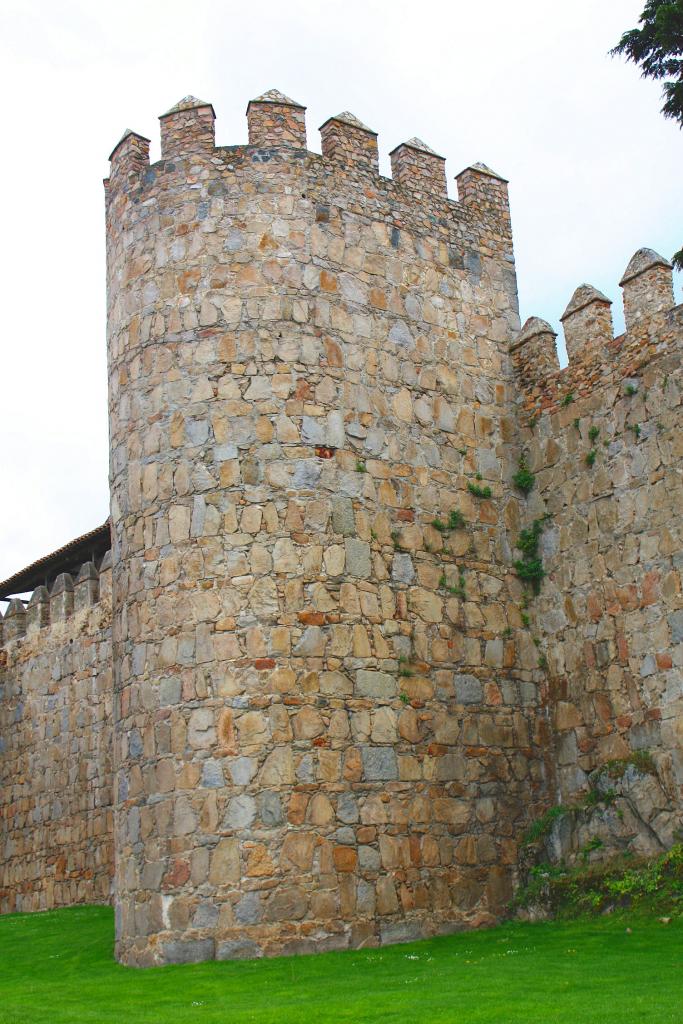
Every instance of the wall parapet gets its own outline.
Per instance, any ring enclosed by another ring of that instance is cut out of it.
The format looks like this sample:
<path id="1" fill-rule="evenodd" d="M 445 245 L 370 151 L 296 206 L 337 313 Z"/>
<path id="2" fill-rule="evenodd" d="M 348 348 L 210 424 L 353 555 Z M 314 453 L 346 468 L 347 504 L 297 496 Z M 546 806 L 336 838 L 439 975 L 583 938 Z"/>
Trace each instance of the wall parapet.
<path id="1" fill-rule="evenodd" d="M 306 134 L 305 115 L 306 107 L 275 89 L 271 89 L 248 103 L 247 111 L 249 145 L 266 148 L 283 146 L 306 149 Z"/>
<path id="2" fill-rule="evenodd" d="M 399 144 L 390 154 L 393 179 L 400 185 L 415 191 L 432 193 L 445 196 L 447 188 L 446 184 L 445 159 L 420 139 L 414 137 L 407 142 Z"/>
<path id="3" fill-rule="evenodd" d="M 575 291 L 560 319 L 563 325 L 567 352 L 570 362 L 578 360 L 586 354 L 595 351 L 604 357 L 608 343 L 613 340 L 613 331 L 611 311 L 612 301 L 592 285 L 582 284 Z"/>
<path id="4" fill-rule="evenodd" d="M 680 350 L 682 343 L 681 325 L 683 306 L 674 304 L 671 263 L 649 248 L 641 248 L 632 257 L 621 280 L 626 330 L 621 336 L 613 337 L 610 299 L 593 286 L 584 284 L 576 289 L 561 318 L 569 362 L 560 370 L 555 350 L 555 333 L 550 325 L 536 317 L 529 318 L 509 347 L 521 403 L 529 420 L 535 420 L 541 412 L 557 410 L 566 400 L 567 395 L 574 397 L 587 394 L 610 381 L 635 374 L 656 357 L 671 350 Z"/>
<path id="5" fill-rule="evenodd" d="M 672 276 L 672 264 L 650 248 L 640 248 L 632 257 L 620 282 L 623 292 L 624 312 L 627 331 L 636 329 L 642 324 L 646 325 L 661 314 L 672 308 L 674 303 Z"/>
<path id="6" fill-rule="evenodd" d="M 160 117 L 162 160 L 149 167 L 149 139 L 128 129 L 111 154 L 111 172 L 105 183 L 107 196 L 122 198 L 172 170 L 188 161 L 197 166 L 201 161 L 221 159 L 233 170 L 242 153 L 252 162 L 297 164 L 304 159 L 319 161 L 342 176 L 392 187 L 405 193 L 405 200 L 442 221 L 444 205 L 461 218 L 487 227 L 489 241 L 496 249 L 502 245 L 511 256 L 511 233 L 506 180 L 482 163 L 472 164 L 456 177 L 459 201 L 448 200 L 446 184 L 445 159 L 419 139 L 413 138 L 395 147 L 391 154 L 392 178 L 384 178 L 379 172 L 377 133 L 348 111 L 327 119 L 321 126 L 322 157 L 307 150 L 305 107 L 277 90 L 272 89 L 250 101 L 247 107 L 248 146 L 215 146 L 215 113 L 212 105 L 193 96 L 186 96 Z"/>
<path id="7" fill-rule="evenodd" d="M 365 167 L 379 175 L 377 133 L 365 125 L 354 115 L 347 111 L 325 121 L 320 127 L 322 154 L 325 159 L 339 163 L 342 167 L 351 166 Z"/>
<path id="8" fill-rule="evenodd" d="M 0 829 L 2 836 L 0 863 L 0 913 L 37 911 L 86 903 L 106 903 L 110 901 L 113 869 L 112 758 L 112 715 L 113 707 L 110 587 L 111 559 L 97 571 L 92 563 L 86 563 L 75 579 L 68 573 L 59 574 L 50 591 L 43 584 L 36 587 L 26 607 L 20 599 L 13 598 L 1 624 L 4 628 L 4 644 L 0 653 Z"/>
<path id="9" fill-rule="evenodd" d="M 66 620 L 98 604 L 103 598 L 111 599 L 111 552 L 106 552 L 98 570 L 94 562 L 88 561 L 83 564 L 75 579 L 68 573 L 59 573 L 50 590 L 43 585 L 36 587 L 27 603 L 16 597 L 10 601 L 4 615 L 0 614 L 0 645 L 6 645 L 31 633 L 48 628 L 52 625 Z"/>
<path id="10" fill-rule="evenodd" d="M 212 151 L 215 146 L 215 114 L 213 106 L 192 96 L 185 97 L 159 118 L 161 133 L 161 153 L 164 160 L 178 158 L 197 152 Z"/>

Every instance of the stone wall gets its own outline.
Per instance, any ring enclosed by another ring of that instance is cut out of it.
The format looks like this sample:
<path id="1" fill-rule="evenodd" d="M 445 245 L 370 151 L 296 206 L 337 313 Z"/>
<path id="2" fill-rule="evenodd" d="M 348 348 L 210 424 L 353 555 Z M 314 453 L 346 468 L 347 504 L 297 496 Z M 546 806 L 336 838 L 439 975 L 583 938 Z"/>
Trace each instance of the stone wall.
<path id="1" fill-rule="evenodd" d="M 459 204 L 446 199 L 443 160 L 416 139 L 394 153 L 399 182 L 377 174 L 375 134 L 348 112 L 324 123 L 322 157 L 305 150 L 304 108 L 273 91 L 248 105 L 251 146 L 209 148 L 213 108 L 189 97 L 162 118 L 162 152 L 177 155 L 149 167 L 146 140 L 129 132 L 114 151 L 107 191 L 112 516 L 114 565 L 117 954 L 127 964 L 238 957 L 386 942 L 494 920 L 504 907 L 514 880 L 518 836 L 543 800 L 541 676 L 533 643 L 519 623 L 519 583 L 510 569 L 508 532 L 521 518 L 508 478 L 516 447 L 507 348 L 519 324 L 506 182 L 481 164 L 458 176 Z M 465 524 L 444 530 L 451 514 L 458 509 Z"/>
<path id="2" fill-rule="evenodd" d="M 112 561 L 57 580 L 51 594 L 38 587 L 27 609 L 15 599 L 1 624 L 0 807 L 3 829 L 0 910 L 36 909 L 109 899 L 113 859 L 118 958 L 132 966 L 374 945 L 493 922 L 503 914 L 519 873 L 519 839 L 545 808 L 614 785 L 617 803 L 568 816 L 550 837 L 551 855 L 572 860 L 596 836 L 610 849 L 650 852 L 672 843 L 682 825 L 683 507 L 680 361 L 683 307 L 673 307 L 670 265 L 650 249 L 636 252 L 622 279 L 627 333 L 612 338 L 610 299 L 587 284 L 577 289 L 562 317 L 571 364 L 560 371 L 551 327 L 534 317 L 519 331 L 507 184 L 483 163 L 458 175 L 458 203 L 447 200 L 444 160 L 417 138 L 394 149 L 391 180 L 379 175 L 377 135 L 348 111 L 322 124 L 322 156 L 306 151 L 305 108 L 272 89 L 247 107 L 250 145 L 215 148 L 213 107 L 189 96 L 161 117 L 162 161 L 149 165 L 149 140 L 128 131 L 115 148 L 106 187 Z M 517 576 L 515 542 L 537 520 L 545 576 L 536 598 Z M 526 499 L 513 478 L 522 453 L 536 478 Z"/>
<path id="3" fill-rule="evenodd" d="M 88 562 L 75 582 L 67 575 L 58 576 L 50 595 L 44 587 L 37 588 L 26 610 L 17 598 L 11 603 L 0 629 L 0 912 L 42 910 L 81 903 L 109 902 L 113 869 L 113 833 L 111 755 L 112 733 L 111 570 L 108 557 L 100 573 Z"/>
<path id="4" fill-rule="evenodd" d="M 556 802 L 573 802 L 591 785 L 614 788 L 620 798 L 613 808 L 578 817 L 580 827 L 573 837 L 568 819 L 555 831 L 555 852 L 576 853 L 593 834 L 605 841 L 601 855 L 629 846 L 640 853 L 668 847 L 683 827 L 683 551 L 683 378 L 681 374 L 683 307 L 673 305 L 670 265 L 650 250 L 638 250 L 622 279 L 627 332 L 614 340 L 608 298 L 585 284 L 577 289 L 562 320 L 571 337 L 569 366 L 559 371 L 550 325 L 534 318 L 526 324 L 512 350 L 521 390 L 520 411 L 527 425 L 524 440 L 537 483 L 528 500 L 528 520 L 551 513 L 540 543 L 547 577 L 530 610 L 533 628 L 542 640 L 550 682 L 555 792 L 548 795 Z M 635 751 L 652 754 L 655 776 L 627 767 Z M 601 770 L 613 761 L 611 780 L 606 784 Z"/>

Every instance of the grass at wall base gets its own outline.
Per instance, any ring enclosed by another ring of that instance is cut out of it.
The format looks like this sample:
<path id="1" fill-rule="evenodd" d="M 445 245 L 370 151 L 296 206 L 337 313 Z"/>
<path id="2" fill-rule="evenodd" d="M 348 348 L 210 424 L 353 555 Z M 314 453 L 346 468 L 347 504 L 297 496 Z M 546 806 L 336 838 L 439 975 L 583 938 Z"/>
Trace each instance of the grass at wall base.
<path id="1" fill-rule="evenodd" d="M 168 967 L 142 971 L 122 967 L 113 961 L 113 913 L 108 907 L 80 907 L 51 912 L 0 917 L 0 1024 L 194 1024 L 198 1022 L 229 1024 L 322 1024 L 425 1021 L 434 1024 L 609 1024 L 680 1022 L 683 1018 L 683 919 L 674 916 L 667 925 L 651 914 L 627 912 L 532 924 L 513 922 L 485 931 L 462 933 L 414 944 L 359 951 L 267 960 Z"/>

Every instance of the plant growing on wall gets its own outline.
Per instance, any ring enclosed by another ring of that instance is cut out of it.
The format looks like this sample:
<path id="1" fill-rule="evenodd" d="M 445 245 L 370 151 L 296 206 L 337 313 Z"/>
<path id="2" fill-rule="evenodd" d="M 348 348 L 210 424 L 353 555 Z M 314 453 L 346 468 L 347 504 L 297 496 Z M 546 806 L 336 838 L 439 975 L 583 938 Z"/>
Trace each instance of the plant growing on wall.
<path id="1" fill-rule="evenodd" d="M 534 520 L 530 528 L 522 530 L 515 544 L 516 548 L 522 552 L 522 559 L 516 560 L 513 564 L 518 577 L 530 585 L 534 595 L 540 593 L 540 587 L 545 574 L 539 552 L 539 542 L 543 529 L 544 522 L 549 516 L 545 516 Z"/>
<path id="2" fill-rule="evenodd" d="M 492 494 L 490 486 L 486 485 L 483 487 L 470 481 L 468 481 L 467 487 L 469 492 L 474 496 L 478 498 L 487 499 L 491 498 Z"/>
<path id="3" fill-rule="evenodd" d="M 434 529 L 441 533 L 446 533 L 452 530 L 465 529 L 466 523 L 463 514 L 459 509 L 453 509 L 449 514 L 447 522 L 444 522 L 438 518 L 433 519 L 431 524 Z"/>
<path id="4" fill-rule="evenodd" d="M 449 593 L 460 598 L 462 600 L 466 600 L 465 581 L 465 576 L 463 568 L 459 566 L 458 573 L 458 582 L 454 585 L 450 585 L 445 574 L 442 575 L 439 581 L 440 588 L 444 589 Z"/>
<path id="5" fill-rule="evenodd" d="M 535 476 L 530 470 L 524 455 L 519 458 L 518 469 L 512 478 L 513 483 L 526 497 L 533 488 L 535 481 Z"/>

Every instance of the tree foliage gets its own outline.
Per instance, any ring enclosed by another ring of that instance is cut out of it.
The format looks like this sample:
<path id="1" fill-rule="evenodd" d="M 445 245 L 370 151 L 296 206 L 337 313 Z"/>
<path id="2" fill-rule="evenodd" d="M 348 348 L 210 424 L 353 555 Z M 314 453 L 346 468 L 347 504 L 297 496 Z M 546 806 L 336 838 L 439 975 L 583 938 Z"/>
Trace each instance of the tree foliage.
<path id="1" fill-rule="evenodd" d="M 639 66 L 644 77 L 663 82 L 664 103 L 661 109 L 665 117 L 675 120 L 683 128 L 683 0 L 647 0 L 639 21 L 639 27 L 624 32 L 619 43 L 610 51 L 613 56 L 620 55 Z M 683 271 L 683 248 L 673 256 L 674 265 Z"/>

